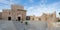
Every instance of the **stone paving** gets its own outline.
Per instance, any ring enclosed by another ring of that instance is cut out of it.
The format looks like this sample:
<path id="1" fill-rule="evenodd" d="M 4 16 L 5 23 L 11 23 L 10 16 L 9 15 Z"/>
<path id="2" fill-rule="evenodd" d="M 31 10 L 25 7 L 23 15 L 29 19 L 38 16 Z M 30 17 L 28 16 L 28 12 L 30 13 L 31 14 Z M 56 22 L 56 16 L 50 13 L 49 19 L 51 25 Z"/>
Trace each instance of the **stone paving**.
<path id="1" fill-rule="evenodd" d="M 13 21 L 0 21 L 0 30 L 16 30 L 16 29 L 13 23 L 11 22 Z"/>
<path id="2" fill-rule="evenodd" d="M 28 25 L 25 25 L 24 21 L 23 23 L 22 23 L 18 21 L 0 21 L 0 30 L 60 30 L 60 27 L 55 28 L 57 27 L 53 28 L 50 29 L 49 27 L 48 29 L 47 22 L 35 21 L 28 21 Z"/>

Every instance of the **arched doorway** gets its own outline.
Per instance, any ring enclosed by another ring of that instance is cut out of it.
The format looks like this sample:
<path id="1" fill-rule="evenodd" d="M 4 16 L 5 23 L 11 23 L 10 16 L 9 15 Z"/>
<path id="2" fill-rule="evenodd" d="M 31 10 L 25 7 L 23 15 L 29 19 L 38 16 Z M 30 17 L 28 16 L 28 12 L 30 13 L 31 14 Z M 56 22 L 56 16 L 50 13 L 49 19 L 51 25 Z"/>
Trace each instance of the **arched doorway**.
<path id="1" fill-rule="evenodd" d="M 11 19 L 11 17 L 8 17 L 9 22 Z"/>
<path id="2" fill-rule="evenodd" d="M 18 17 L 18 21 L 22 20 L 21 19 L 21 17 Z"/>

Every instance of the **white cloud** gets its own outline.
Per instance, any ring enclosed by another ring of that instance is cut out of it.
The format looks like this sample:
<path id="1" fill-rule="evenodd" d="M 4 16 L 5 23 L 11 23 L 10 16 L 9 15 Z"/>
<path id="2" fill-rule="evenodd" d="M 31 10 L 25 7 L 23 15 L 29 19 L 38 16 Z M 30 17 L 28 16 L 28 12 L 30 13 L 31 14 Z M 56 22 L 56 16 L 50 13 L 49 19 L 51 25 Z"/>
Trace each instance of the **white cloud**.
<path id="1" fill-rule="evenodd" d="M 39 16 L 43 13 L 52 13 L 57 10 L 58 10 L 58 8 L 60 5 L 59 6 L 60 2 L 57 2 L 52 4 L 46 5 L 45 4 L 43 5 L 41 4 L 37 6 L 36 4 L 36 6 L 32 6 L 26 9 L 29 10 L 27 11 L 27 15 L 34 15 Z M 57 13 L 58 13 L 58 12 L 57 11 Z M 58 16 L 58 15 L 57 14 L 57 16 Z"/>
<path id="2" fill-rule="evenodd" d="M 10 3 L 8 1 L 4 0 L 0 0 L 0 3 L 6 4 Z"/>
<path id="3" fill-rule="evenodd" d="M 29 0 L 30 3 L 34 2 L 34 0 Z"/>
<path id="4" fill-rule="evenodd" d="M 1 10 L 0 10 L 1 13 L 3 11 Z"/>
<path id="5" fill-rule="evenodd" d="M 47 0 L 41 0 L 41 2 L 39 3 L 43 4 L 47 3 Z"/>
<path id="6" fill-rule="evenodd" d="M 9 9 L 12 3 L 13 4 L 15 3 L 11 1 L 13 0 L 9 1 L 11 0 L 0 0 L 1 5 L 0 3 L 1 7 L 0 5 L 0 11 L 1 13 L 2 9 L 7 9 L 8 8 Z"/>
<path id="7" fill-rule="evenodd" d="M 8 0 L 10 1 L 4 0 L 0 0 L 0 4 L 1 3 L 8 5 L 14 4 L 14 2 L 11 2 L 14 0 Z"/>

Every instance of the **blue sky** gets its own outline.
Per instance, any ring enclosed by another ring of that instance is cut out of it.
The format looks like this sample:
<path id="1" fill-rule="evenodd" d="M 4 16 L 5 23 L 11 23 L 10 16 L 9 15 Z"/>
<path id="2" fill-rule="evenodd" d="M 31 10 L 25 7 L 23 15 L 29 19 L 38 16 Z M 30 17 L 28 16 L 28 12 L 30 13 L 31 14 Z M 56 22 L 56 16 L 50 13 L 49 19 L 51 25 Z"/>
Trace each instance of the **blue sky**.
<path id="1" fill-rule="evenodd" d="M 58 12 L 56 13 L 58 17 L 59 15 L 58 14 L 60 11 L 60 0 L 0 0 L 0 11 L 2 11 L 2 9 L 10 9 L 12 3 L 13 4 L 23 5 L 24 7 L 27 11 L 27 15 L 34 15 L 39 16 L 43 14 L 41 13 L 53 13 L 54 11 Z"/>

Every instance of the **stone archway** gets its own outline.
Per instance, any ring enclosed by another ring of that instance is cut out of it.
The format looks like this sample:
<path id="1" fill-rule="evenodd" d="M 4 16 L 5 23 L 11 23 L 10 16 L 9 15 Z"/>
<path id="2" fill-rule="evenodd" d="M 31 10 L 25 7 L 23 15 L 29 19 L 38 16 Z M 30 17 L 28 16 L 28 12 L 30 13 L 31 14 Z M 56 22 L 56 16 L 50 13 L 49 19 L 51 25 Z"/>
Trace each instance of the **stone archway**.
<path id="1" fill-rule="evenodd" d="M 21 19 L 21 17 L 18 17 L 18 21 L 22 20 Z"/>
<path id="2" fill-rule="evenodd" d="M 22 20 L 22 15 L 19 14 L 17 17 L 17 20 L 20 21 Z"/>
<path id="3" fill-rule="evenodd" d="M 8 17 L 9 22 L 11 19 L 11 17 Z"/>

